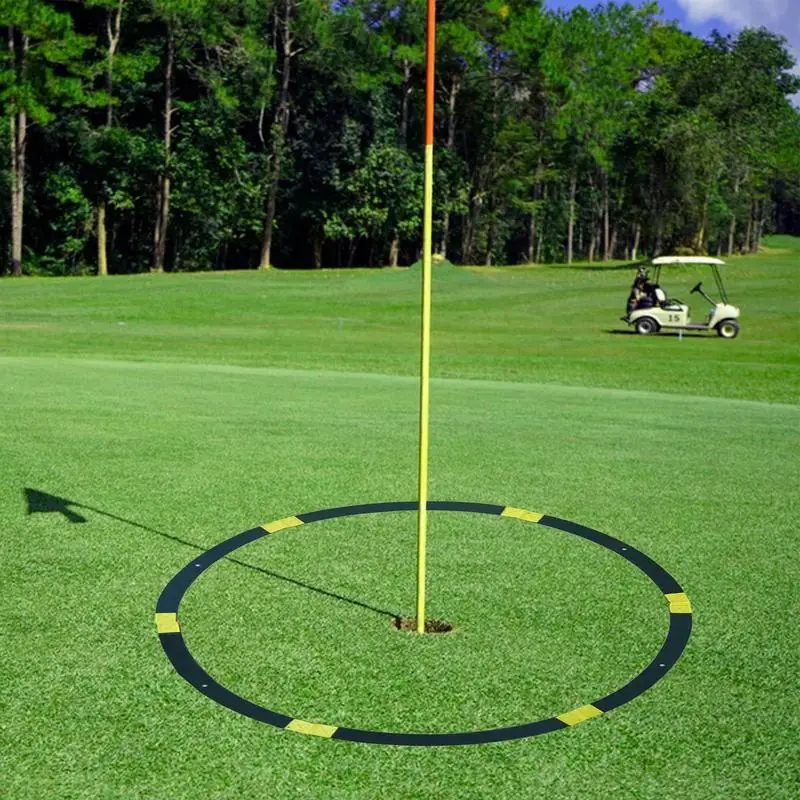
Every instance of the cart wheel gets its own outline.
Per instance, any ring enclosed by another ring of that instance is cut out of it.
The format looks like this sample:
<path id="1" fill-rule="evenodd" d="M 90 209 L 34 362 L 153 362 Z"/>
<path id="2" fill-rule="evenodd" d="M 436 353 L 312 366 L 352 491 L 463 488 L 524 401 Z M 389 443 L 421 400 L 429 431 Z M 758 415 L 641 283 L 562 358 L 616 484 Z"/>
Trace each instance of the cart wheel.
<path id="1" fill-rule="evenodd" d="M 646 335 L 658 332 L 659 328 L 658 322 L 654 319 L 650 317 L 642 317 L 637 320 L 635 324 L 635 329 L 638 334 Z"/>
<path id="2" fill-rule="evenodd" d="M 719 336 L 725 339 L 733 339 L 738 335 L 740 328 L 739 323 L 733 319 L 726 319 L 717 324 L 716 329 Z"/>

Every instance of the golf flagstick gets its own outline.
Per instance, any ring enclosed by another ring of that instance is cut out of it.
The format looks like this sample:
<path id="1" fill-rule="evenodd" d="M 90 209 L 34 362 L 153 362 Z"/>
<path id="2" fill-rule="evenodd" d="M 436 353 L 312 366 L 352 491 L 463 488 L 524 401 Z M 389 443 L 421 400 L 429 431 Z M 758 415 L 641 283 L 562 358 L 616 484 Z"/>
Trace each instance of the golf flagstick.
<path id="1" fill-rule="evenodd" d="M 419 462 L 419 501 L 417 543 L 417 589 L 416 628 L 418 633 L 425 633 L 427 520 L 428 478 L 428 439 L 429 417 L 431 285 L 432 237 L 433 142 L 434 101 L 435 21 L 435 0 L 427 0 L 426 85 L 425 154 L 424 192 L 421 337 L 420 399 Z"/>

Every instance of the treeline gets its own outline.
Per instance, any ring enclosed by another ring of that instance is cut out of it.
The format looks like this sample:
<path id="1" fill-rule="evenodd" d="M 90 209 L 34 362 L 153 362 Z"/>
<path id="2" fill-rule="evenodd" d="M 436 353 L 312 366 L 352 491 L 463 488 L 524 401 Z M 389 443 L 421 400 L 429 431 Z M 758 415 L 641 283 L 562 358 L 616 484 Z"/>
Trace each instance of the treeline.
<path id="1" fill-rule="evenodd" d="M 425 8 L 419 0 L 0 0 L 0 144 L 5 155 L 0 173 L 0 273 L 65 274 L 175 270 L 404 264 L 417 260 L 421 244 Z M 800 232 L 800 114 L 790 100 L 800 89 L 785 39 L 762 28 L 702 41 L 659 19 L 657 5 L 579 7 L 568 13 L 543 10 L 540 0 L 439 0 L 438 19 L 435 218 L 436 251 L 454 262 L 486 264 L 642 257 L 662 252 L 725 253 L 755 250 L 766 231 Z"/>

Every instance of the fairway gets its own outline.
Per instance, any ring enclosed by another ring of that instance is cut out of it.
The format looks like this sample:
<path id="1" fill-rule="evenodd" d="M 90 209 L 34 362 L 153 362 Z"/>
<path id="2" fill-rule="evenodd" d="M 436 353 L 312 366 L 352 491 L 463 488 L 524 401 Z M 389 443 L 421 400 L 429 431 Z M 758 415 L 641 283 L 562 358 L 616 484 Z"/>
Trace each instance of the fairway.
<path id="1" fill-rule="evenodd" d="M 247 528 L 318 509 L 416 498 L 419 278 L 417 270 L 286 271 L 4 281 L 0 286 L 0 527 L 2 531 L 0 665 L 4 679 L 0 797 L 19 798 L 560 798 L 618 796 L 639 798 L 796 797 L 800 734 L 796 704 L 800 395 L 797 252 L 776 249 L 758 257 L 731 260 L 727 290 L 742 310 L 742 333 L 734 342 L 703 335 L 636 337 L 619 320 L 633 271 L 628 268 L 434 268 L 430 499 L 515 506 L 589 525 L 644 552 L 677 579 L 693 603 L 694 629 L 685 653 L 664 679 L 632 702 L 573 728 L 508 743 L 448 748 L 385 747 L 299 735 L 250 720 L 210 701 L 177 675 L 162 651 L 153 621 L 156 600 L 169 579 L 200 553 Z M 188 590 L 179 612 L 184 639 L 204 669 L 229 690 L 286 716 L 332 725 L 403 732 L 453 732 L 518 725 L 566 712 L 622 687 L 655 657 L 669 629 L 669 605 L 648 577 L 611 551 L 578 537 L 515 519 L 434 510 L 429 516 L 428 615 L 454 624 L 451 634 L 422 636 L 395 631 L 392 620 L 414 612 L 416 517 L 407 511 L 331 519 L 280 531 L 243 547 L 210 567 Z M 697 276 L 685 266 L 661 278 L 671 293 L 688 300 Z"/>

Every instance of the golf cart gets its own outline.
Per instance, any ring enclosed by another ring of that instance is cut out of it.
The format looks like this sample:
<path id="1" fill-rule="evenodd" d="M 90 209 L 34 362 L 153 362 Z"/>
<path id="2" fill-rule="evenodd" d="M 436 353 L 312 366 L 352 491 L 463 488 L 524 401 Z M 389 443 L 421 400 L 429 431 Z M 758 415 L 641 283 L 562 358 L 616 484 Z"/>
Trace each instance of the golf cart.
<path id="1" fill-rule="evenodd" d="M 658 332 L 662 329 L 709 331 L 715 330 L 721 338 L 732 339 L 738 336 L 740 309 L 728 303 L 728 298 L 718 267 L 726 263 L 717 258 L 671 256 L 655 258 L 650 262 L 654 270 L 652 281 L 646 267 L 641 265 L 631 288 L 625 315 L 621 319 L 633 327 L 638 334 L 646 335 Z M 703 289 L 702 282 L 698 282 L 689 292 L 701 294 L 712 306 L 704 322 L 693 322 L 689 315 L 689 306 L 678 299 L 668 298 L 658 282 L 663 265 L 692 264 L 710 265 L 720 299 L 717 303 Z"/>

